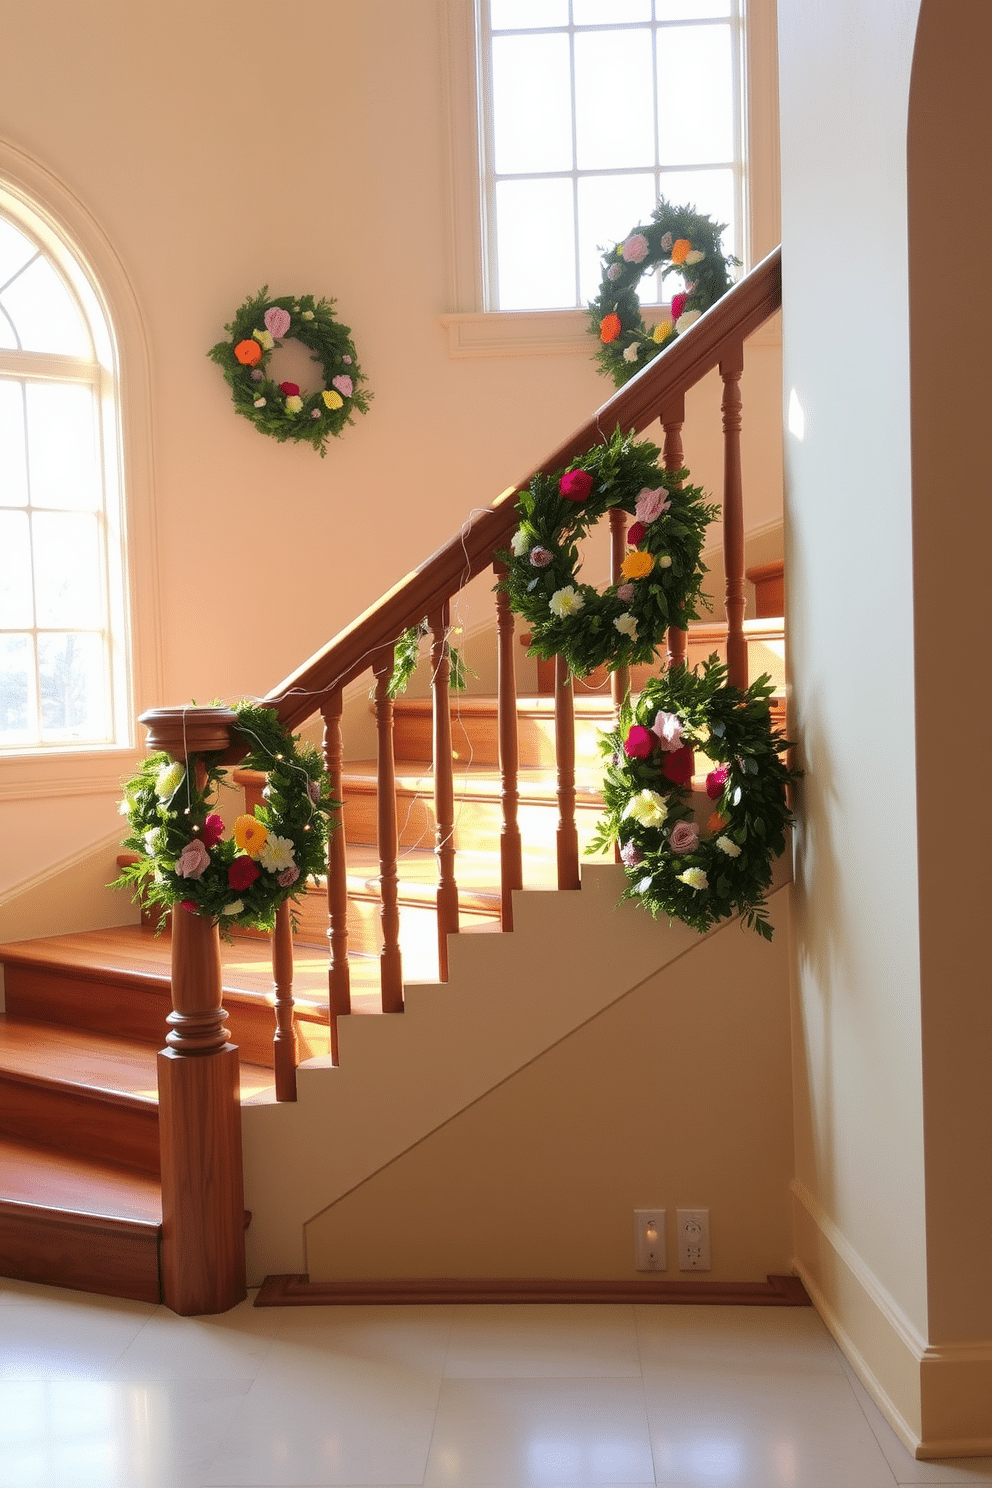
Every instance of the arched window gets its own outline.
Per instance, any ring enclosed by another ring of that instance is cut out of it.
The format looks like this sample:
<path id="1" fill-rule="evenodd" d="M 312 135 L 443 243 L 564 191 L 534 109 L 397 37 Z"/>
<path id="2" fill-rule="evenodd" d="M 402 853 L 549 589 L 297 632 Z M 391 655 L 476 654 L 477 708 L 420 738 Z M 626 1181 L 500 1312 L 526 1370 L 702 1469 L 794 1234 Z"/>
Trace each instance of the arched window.
<path id="1" fill-rule="evenodd" d="M 5 191 L 0 179 L 0 753 L 124 747 L 130 743 L 130 705 L 116 344 L 99 292 L 79 255 L 43 214 L 33 212 L 21 195 Z"/>

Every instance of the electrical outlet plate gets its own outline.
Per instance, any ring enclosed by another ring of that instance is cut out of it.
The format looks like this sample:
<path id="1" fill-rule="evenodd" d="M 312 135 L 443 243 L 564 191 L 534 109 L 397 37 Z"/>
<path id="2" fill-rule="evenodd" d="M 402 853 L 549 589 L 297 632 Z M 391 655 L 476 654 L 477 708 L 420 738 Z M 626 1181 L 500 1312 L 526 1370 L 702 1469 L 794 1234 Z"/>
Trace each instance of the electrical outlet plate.
<path id="1" fill-rule="evenodd" d="M 635 1240 L 635 1266 L 638 1271 L 662 1271 L 667 1268 L 665 1210 L 661 1209 L 634 1210 Z"/>
<path id="2" fill-rule="evenodd" d="M 709 1209 L 678 1209 L 677 1214 L 677 1224 L 679 1267 L 680 1271 L 706 1271 L 711 1269 Z"/>

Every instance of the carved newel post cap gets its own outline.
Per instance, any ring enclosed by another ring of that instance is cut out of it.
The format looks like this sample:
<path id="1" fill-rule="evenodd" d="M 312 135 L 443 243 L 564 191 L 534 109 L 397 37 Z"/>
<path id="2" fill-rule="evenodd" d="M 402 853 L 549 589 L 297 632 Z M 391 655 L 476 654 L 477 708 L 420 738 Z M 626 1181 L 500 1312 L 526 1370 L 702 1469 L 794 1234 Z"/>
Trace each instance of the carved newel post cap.
<path id="1" fill-rule="evenodd" d="M 228 708 L 189 706 L 148 710 L 140 716 L 139 721 L 147 730 L 149 747 L 154 750 L 164 750 L 175 760 L 186 760 L 190 755 L 225 751 L 230 743 L 230 731 L 237 721 L 237 714 Z"/>

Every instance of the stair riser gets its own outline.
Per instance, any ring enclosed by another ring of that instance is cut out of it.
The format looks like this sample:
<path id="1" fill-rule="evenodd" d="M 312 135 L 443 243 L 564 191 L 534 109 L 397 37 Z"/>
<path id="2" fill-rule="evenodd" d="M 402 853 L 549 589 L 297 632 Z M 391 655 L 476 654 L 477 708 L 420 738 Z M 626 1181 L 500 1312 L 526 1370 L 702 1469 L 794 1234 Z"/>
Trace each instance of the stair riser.
<path id="1" fill-rule="evenodd" d="M 496 766 L 499 762 L 498 735 L 495 716 L 466 715 L 459 718 L 455 700 L 452 719 L 452 750 L 456 763 Z M 430 760 L 433 756 L 433 726 L 430 712 L 398 710 L 395 716 L 394 735 L 394 754 L 399 760 Z M 518 762 L 521 767 L 553 767 L 556 761 L 554 720 L 551 716 L 538 718 L 523 716 L 518 720 Z M 606 710 L 598 722 L 576 719 L 576 761 L 594 765 L 601 758 L 598 747 L 599 731 L 610 727 L 610 718 Z"/>
<path id="2" fill-rule="evenodd" d="M 400 943 L 408 957 L 415 958 L 419 977 L 422 973 L 423 963 L 434 955 L 437 949 L 437 915 L 434 906 L 400 905 Z M 352 897 L 349 901 L 349 950 L 364 954 L 377 954 L 382 948 L 381 908 L 379 899 Z M 498 922 L 498 916 L 462 912 L 459 913 L 461 929 Z"/>
<path id="3" fill-rule="evenodd" d="M 480 799 L 456 801 L 454 838 L 456 851 L 492 851 L 499 841 L 502 828 L 502 808 L 499 801 Z M 399 791 L 396 796 L 400 848 L 434 848 L 435 822 L 432 797 Z M 373 845 L 377 839 L 377 799 L 375 791 L 348 787 L 345 792 L 345 828 L 349 842 Z M 549 854 L 553 854 L 558 817 L 557 805 L 522 802 L 518 809 L 518 820 L 524 843 L 531 850 L 542 843 Z M 602 813 L 602 804 L 577 805 L 576 816 L 580 845 L 583 849 L 595 832 L 595 826 Z"/>
<path id="4" fill-rule="evenodd" d="M 159 1273 L 159 1226 L 109 1223 L 100 1227 L 72 1217 L 38 1216 L 30 1207 L 5 1203 L 0 1206 L 0 1274 L 12 1278 L 156 1304 L 161 1301 Z"/>
<path id="5" fill-rule="evenodd" d="M 159 1136 L 157 1107 L 144 1108 L 136 1103 L 111 1102 L 69 1086 L 51 1086 L 0 1077 L 0 1131 L 7 1135 L 45 1144 L 64 1152 L 85 1156 L 92 1154 L 156 1175 L 159 1171 Z"/>

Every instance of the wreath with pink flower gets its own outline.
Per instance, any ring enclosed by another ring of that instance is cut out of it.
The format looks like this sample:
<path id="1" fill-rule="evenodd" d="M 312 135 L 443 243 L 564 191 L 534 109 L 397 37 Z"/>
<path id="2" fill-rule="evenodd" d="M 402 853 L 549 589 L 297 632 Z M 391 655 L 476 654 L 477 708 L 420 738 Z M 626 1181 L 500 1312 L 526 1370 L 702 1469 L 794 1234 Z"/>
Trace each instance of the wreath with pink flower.
<path id="1" fill-rule="evenodd" d="M 624 705 L 615 729 L 601 744 L 610 760 L 602 786 L 606 811 L 590 853 L 619 842 L 629 885 L 623 897 L 638 900 L 653 915 L 679 919 L 700 933 L 733 914 L 769 941 L 773 935 L 765 904 L 775 858 L 786 849 L 786 829 L 792 820 L 785 787 L 799 775 L 782 758 L 790 744 L 772 725 L 769 701 L 774 688 L 766 675 L 743 690 L 726 685 L 727 669 L 714 654 L 695 672 L 681 666 L 648 681 L 635 703 Z M 703 792 L 693 792 L 697 750 L 711 764 Z"/>
<path id="2" fill-rule="evenodd" d="M 262 433 L 281 441 L 309 442 L 324 458 L 327 437 L 340 435 L 358 412 L 367 413 L 371 396 L 362 386 L 367 380 L 360 368 L 349 328 L 337 322 L 333 313 L 334 300 L 316 299 L 311 295 L 269 298 L 267 285 L 246 299 L 226 329 L 228 338 L 214 346 L 207 355 L 221 367 L 233 395 L 235 409 Z M 277 384 L 267 373 L 272 351 L 288 339 L 298 340 L 312 352 L 312 360 L 320 366 L 320 388 L 303 394 L 298 384 L 288 381 Z"/>
<path id="3" fill-rule="evenodd" d="M 669 626 L 684 628 L 696 617 L 705 565 L 700 561 L 706 529 L 718 509 L 706 503 L 701 489 L 686 483 L 688 470 L 669 471 L 659 468 L 660 449 L 649 442 L 637 442 L 617 431 L 609 442 L 596 446 L 561 472 L 536 475 L 518 499 L 519 525 L 508 551 L 500 555 L 508 571 L 499 586 L 508 594 L 511 607 L 529 622 L 532 634 L 530 653 L 546 659 L 561 654 L 575 675 L 582 676 L 603 664 L 610 670 L 652 660 Z M 601 589 L 580 582 L 578 542 L 605 513 L 616 507 L 636 518 L 627 532 L 628 553 L 623 561 L 620 582 Z"/>
<path id="4" fill-rule="evenodd" d="M 176 905 L 218 923 L 224 935 L 235 925 L 272 931 L 279 906 L 287 899 L 296 900 L 305 890 L 307 881 L 325 873 L 329 812 L 338 805 L 330 798 L 328 778 L 316 749 L 301 747 L 270 709 L 243 702 L 235 706 L 238 721 L 231 738 L 247 747 L 243 767 L 267 773 L 263 805 L 237 819 L 230 834 L 211 804 L 225 774 L 219 755 L 192 756 L 185 766 L 161 751 L 147 756 L 135 776 L 125 784 L 121 812 L 128 817 L 130 831 L 123 846 L 139 857 L 125 867 L 112 887 L 132 889 L 136 901 L 167 910 Z"/>
<path id="5" fill-rule="evenodd" d="M 601 343 L 596 357 L 602 371 L 620 387 L 684 331 L 732 286 L 731 269 L 740 265 L 737 259 L 721 252 L 721 236 L 726 227 L 686 206 L 674 206 L 661 198 L 648 224 L 636 225 L 622 242 L 603 255 L 603 275 L 599 295 L 590 305 L 590 330 Z M 636 288 L 644 275 L 660 268 L 663 279 L 673 274 L 681 275 L 684 288 L 671 297 L 671 315 L 649 329 L 642 317 Z"/>

